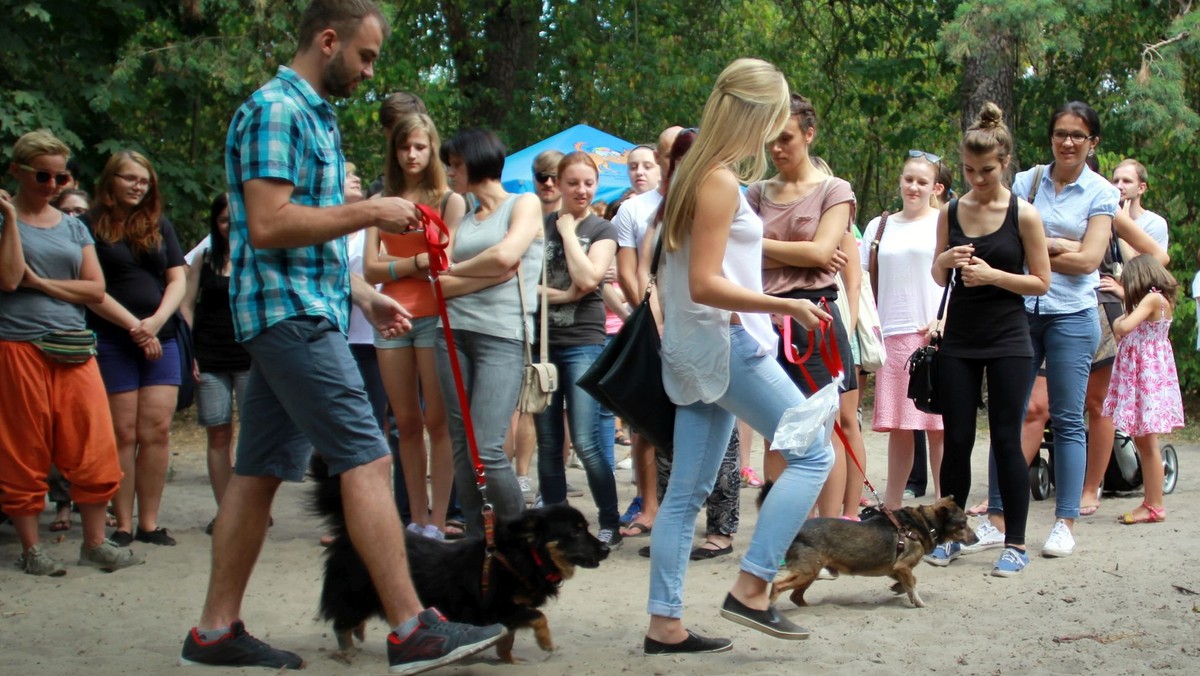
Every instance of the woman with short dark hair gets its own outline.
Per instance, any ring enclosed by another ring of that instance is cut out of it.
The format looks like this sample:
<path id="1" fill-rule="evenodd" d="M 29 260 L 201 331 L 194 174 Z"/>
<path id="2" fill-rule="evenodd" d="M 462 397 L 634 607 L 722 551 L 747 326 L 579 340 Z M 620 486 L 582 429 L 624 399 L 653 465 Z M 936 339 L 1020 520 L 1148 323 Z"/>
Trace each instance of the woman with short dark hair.
<path id="1" fill-rule="evenodd" d="M 511 195 L 500 184 L 506 148 L 491 131 L 474 129 L 462 132 L 442 145 L 440 153 L 452 191 L 472 194 L 479 205 L 456 226 L 451 225 L 450 268 L 441 275 L 462 379 L 466 388 L 479 454 L 487 475 L 487 497 L 498 518 L 515 517 L 525 504 L 517 480 L 503 447 L 521 387 L 525 343 L 533 337 L 532 315 L 535 309 L 544 252 L 542 241 L 542 215 L 539 200 L 533 194 Z M 468 533 L 483 535 L 482 501 L 476 480 L 445 336 L 439 332 L 436 343 L 438 379 L 441 385 L 452 439 L 457 493 L 467 519 Z M 523 305 L 515 275 L 519 273 L 524 285 Z"/>

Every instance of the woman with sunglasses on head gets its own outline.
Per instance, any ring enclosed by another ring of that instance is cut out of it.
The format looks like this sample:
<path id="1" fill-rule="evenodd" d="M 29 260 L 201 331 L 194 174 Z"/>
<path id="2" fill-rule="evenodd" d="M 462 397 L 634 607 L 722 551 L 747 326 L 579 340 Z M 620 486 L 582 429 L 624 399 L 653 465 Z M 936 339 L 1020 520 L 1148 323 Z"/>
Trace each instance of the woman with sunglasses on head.
<path id="1" fill-rule="evenodd" d="M 53 463 L 70 483 L 70 496 L 79 506 L 84 529 L 79 563 L 111 571 L 142 562 L 131 550 L 119 548 L 105 537 L 105 506 L 117 491 L 121 477 L 111 419 L 106 408 L 95 404 L 105 391 L 96 362 L 91 356 L 92 338 L 85 330 L 84 305 L 104 297 L 104 280 L 90 234 L 81 222 L 49 205 L 57 187 L 70 179 L 65 169 L 70 150 L 45 129 L 22 135 L 14 146 L 9 171 L 20 187 L 12 202 L 0 197 L 0 400 L 0 510 L 11 518 L 23 551 L 17 565 L 27 574 L 61 576 L 67 571 L 39 544 L 38 521 L 47 491 L 46 478 Z"/>
<path id="2" fill-rule="evenodd" d="M 234 402 L 241 409 L 250 368 L 250 356 L 235 338 L 229 295 L 231 264 L 229 238 L 230 217 L 227 193 L 220 193 L 211 201 L 209 217 L 209 246 L 188 269 L 186 293 L 180 308 L 181 314 L 192 327 L 195 352 L 197 424 L 205 429 L 207 441 L 206 454 L 210 485 L 218 507 L 232 475 L 234 439 Z M 205 528 L 210 536 L 215 524 L 215 516 Z"/>
<path id="3" fill-rule="evenodd" d="M 480 128 L 463 131 L 441 145 L 440 153 L 451 189 L 460 194 L 472 193 L 479 206 L 465 215 L 458 227 L 450 229 L 449 269 L 441 275 L 459 366 L 469 403 L 479 455 L 486 473 L 487 497 L 498 519 L 512 518 L 524 509 L 524 499 L 503 445 L 518 401 L 523 375 L 524 343 L 534 336 L 533 320 L 543 261 L 542 216 L 537 197 L 530 194 L 514 195 L 505 191 L 500 181 L 505 158 L 504 145 L 494 133 Z M 440 330 L 436 340 L 438 381 L 445 401 L 454 457 L 455 485 L 470 535 L 483 535 L 483 502 L 464 425 L 464 414 L 457 395 L 456 375 L 451 366 L 447 340 Z M 525 298 L 520 297 L 515 274 L 521 274 Z"/>
<path id="4" fill-rule="evenodd" d="M 774 438 L 783 421 L 826 427 L 829 421 L 802 413 L 803 396 L 774 359 L 777 343 L 769 315 L 797 320 L 805 331 L 833 318 L 807 300 L 771 296 L 762 292 L 763 226 L 739 186 L 760 177 L 765 168 L 764 145 L 782 131 L 789 118 L 789 91 L 781 71 L 758 59 L 738 59 L 721 71 L 705 106 L 696 142 L 677 168 L 664 203 L 661 264 L 658 287 L 663 310 L 662 373 L 665 391 L 676 404 L 673 471 L 652 532 L 648 630 L 642 647 L 647 655 L 722 652 L 732 648 L 730 640 L 701 637 L 682 624 L 684 582 L 697 512 L 714 485 L 737 416 L 768 438 Z M 807 639 L 808 631 L 783 618 L 769 602 L 768 588 L 828 474 L 834 458 L 819 429 L 815 440 L 805 448 L 785 437 L 772 450 L 784 457 L 786 467 L 763 503 L 758 523 L 737 578 L 720 611 L 726 619 L 783 639 Z"/>
<path id="5" fill-rule="evenodd" d="M 396 479 L 404 484 L 396 496 L 407 494 L 411 531 L 443 540 L 454 472 L 450 438 L 442 392 L 436 372 L 435 340 L 439 332 L 437 303 L 428 277 L 429 259 L 424 230 L 398 235 L 367 228 L 363 256 L 363 272 L 367 282 L 383 285 L 381 291 L 404 305 L 412 314 L 412 328 L 407 334 L 391 340 L 376 334 L 374 343 L 383 380 L 399 434 L 399 454 Z M 440 144 L 437 128 L 428 114 L 409 114 L 396 122 L 389 137 L 382 195 L 402 197 L 416 204 L 423 204 L 438 212 L 451 230 L 458 227 L 466 208 L 463 197 L 449 190 L 443 165 L 435 153 Z M 427 431 L 430 443 L 427 453 L 425 438 Z M 429 475 L 431 492 L 425 487 Z"/>
<path id="6" fill-rule="evenodd" d="M 858 252 L 851 226 L 857 202 L 850 183 L 821 171 L 811 162 L 809 151 L 817 132 L 817 115 L 810 101 L 792 92 L 788 121 L 782 132 L 769 143 L 768 151 L 779 173 L 769 180 L 756 182 L 747 189 L 746 198 L 764 221 L 763 262 L 763 287 L 768 294 L 818 302 L 824 297 L 831 313 L 837 318 L 817 341 L 836 341 L 842 364 L 840 423 L 855 456 L 865 458 L 865 448 L 857 420 L 858 386 L 848 329 L 857 321 L 859 274 L 847 289 L 852 317 L 842 318 L 833 300 L 837 298 L 836 276 L 849 261 L 846 251 Z M 839 438 L 834 439 L 836 462 L 818 501 L 818 514 L 828 517 L 857 516 L 859 505 L 857 499 L 846 501 L 848 455 Z M 819 343 L 801 366 L 789 362 L 782 344 L 778 356 L 781 365 L 806 396 L 814 393 L 805 372 L 819 389 L 833 381 L 833 375 L 823 360 Z M 793 324 L 793 342 L 799 355 L 804 355 L 808 346 L 808 331 Z M 780 456 L 767 454 L 764 465 L 768 479 L 773 479 L 783 467 Z"/>
<path id="7" fill-rule="evenodd" d="M 186 265 L 172 225 L 162 214 L 162 202 L 156 175 L 150 162 L 137 151 L 122 151 L 111 155 L 99 177 L 94 204 L 84 220 L 95 238 L 97 255 L 108 286 L 102 302 L 89 305 L 88 322 L 97 333 L 99 366 L 105 383 L 124 477 L 115 499 L 117 529 L 110 538 L 124 547 L 134 540 L 173 547 L 175 540 L 157 521 L 169 463 L 168 446 L 170 423 L 176 407 L 181 376 L 175 317 L 186 290 Z M 133 519 L 136 496 L 138 523 L 135 533 Z"/>
<path id="8" fill-rule="evenodd" d="M 1083 417 L 1090 373 L 1101 335 L 1096 309 L 1100 267 L 1111 239 L 1120 192 L 1089 166 L 1100 140 L 1100 119 L 1087 103 L 1073 101 L 1059 107 L 1050 118 L 1048 137 L 1053 155 L 1053 163 L 1021 172 L 1013 179 L 1013 193 L 1032 199 L 1044 223 L 1047 249 L 1052 267 L 1049 291 L 1043 296 L 1029 296 L 1024 300 L 1033 344 L 1032 374 L 1044 363 L 1049 410 L 1055 450 L 1054 465 L 1056 493 L 1055 522 L 1041 552 L 1044 557 L 1066 557 L 1074 552 L 1073 526 L 1080 513 L 1087 452 L 1087 433 Z M 981 534 L 987 541 L 1006 533 L 1006 510 L 996 485 L 989 487 L 988 516 L 992 528 Z"/>
<path id="9" fill-rule="evenodd" d="M 893 510 L 900 507 L 913 463 L 914 453 L 914 431 L 923 431 L 926 435 L 936 497 L 941 497 L 939 477 L 943 440 L 941 416 L 918 411 L 907 396 L 909 377 L 906 361 L 917 348 L 928 344 L 942 291 L 930 276 L 912 274 L 931 267 L 936 243 L 939 199 L 945 190 L 940 181 L 941 157 L 919 150 L 909 150 L 898 182 L 903 206 L 898 213 L 873 219 L 863 231 L 861 265 L 867 270 L 873 250 L 877 262 L 874 283 L 879 292 L 876 299 L 887 356 L 886 362 L 875 374 L 875 394 L 872 430 L 888 434 L 888 468 L 884 503 Z M 863 288 L 861 293 L 872 293 L 871 289 Z"/>

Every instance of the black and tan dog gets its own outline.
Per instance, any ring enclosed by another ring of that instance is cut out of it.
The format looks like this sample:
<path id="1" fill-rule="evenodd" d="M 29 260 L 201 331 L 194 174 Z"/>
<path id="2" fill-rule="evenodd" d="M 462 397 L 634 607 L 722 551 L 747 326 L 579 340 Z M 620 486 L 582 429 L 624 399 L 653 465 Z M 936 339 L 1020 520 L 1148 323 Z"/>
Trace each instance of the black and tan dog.
<path id="1" fill-rule="evenodd" d="M 516 628 L 532 627 L 539 647 L 550 652 L 554 647 L 547 619 L 538 608 L 557 595 L 562 582 L 573 575 L 576 567 L 595 568 L 608 556 L 608 548 L 589 532 L 587 521 L 579 511 L 564 504 L 524 512 L 515 519 L 496 525 L 495 552 L 486 565 L 489 583 L 484 591 L 485 543 L 479 536 L 444 542 L 406 532 L 406 542 L 410 572 L 422 605 L 436 608 L 450 620 L 479 625 L 503 623 L 510 632 L 497 646 L 498 657 L 507 662 L 516 662 L 511 652 Z M 333 623 L 340 650 L 333 657 L 348 662 L 356 652 L 353 637 L 363 640 L 366 619 L 383 616 L 382 604 L 362 560 L 351 544 L 342 509 L 340 480 L 328 477 L 326 465 L 314 456 L 311 474 L 318 484 L 314 496 L 315 509 L 328 520 L 334 539 L 327 551 L 319 617 Z"/>
<path id="2" fill-rule="evenodd" d="M 771 588 L 770 599 L 772 603 L 784 592 L 791 590 L 790 599 L 799 606 L 805 605 L 804 593 L 826 567 L 833 575 L 888 576 L 897 582 L 890 588 L 897 594 L 906 593 L 915 607 L 925 607 L 916 591 L 913 570 L 939 544 L 952 541 L 973 545 L 977 540 L 964 512 L 949 496 L 933 504 L 899 509 L 892 512 L 901 526 L 901 531 L 881 512 L 869 511 L 860 522 L 836 518 L 814 518 L 806 521 L 786 553 L 784 566 Z"/>

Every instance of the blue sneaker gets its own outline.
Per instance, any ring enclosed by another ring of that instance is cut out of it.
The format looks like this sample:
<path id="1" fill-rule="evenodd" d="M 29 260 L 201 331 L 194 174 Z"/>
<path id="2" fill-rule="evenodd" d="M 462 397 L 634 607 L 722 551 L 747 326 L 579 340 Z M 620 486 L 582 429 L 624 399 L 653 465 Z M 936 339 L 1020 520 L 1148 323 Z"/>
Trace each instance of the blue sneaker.
<path id="1" fill-rule="evenodd" d="M 627 509 L 619 520 L 620 525 L 627 526 L 642 512 L 642 498 L 639 496 L 634 498 Z"/>
<path id="2" fill-rule="evenodd" d="M 962 545 L 957 542 L 949 542 L 937 546 L 932 553 L 923 557 L 924 561 L 932 565 L 939 566 L 946 566 L 961 555 L 962 551 Z"/>
<path id="3" fill-rule="evenodd" d="M 1029 561 L 1027 553 L 1012 547 L 1006 547 L 994 566 L 991 572 L 991 576 L 1004 577 L 1014 577 L 1020 574 L 1028 564 Z"/>

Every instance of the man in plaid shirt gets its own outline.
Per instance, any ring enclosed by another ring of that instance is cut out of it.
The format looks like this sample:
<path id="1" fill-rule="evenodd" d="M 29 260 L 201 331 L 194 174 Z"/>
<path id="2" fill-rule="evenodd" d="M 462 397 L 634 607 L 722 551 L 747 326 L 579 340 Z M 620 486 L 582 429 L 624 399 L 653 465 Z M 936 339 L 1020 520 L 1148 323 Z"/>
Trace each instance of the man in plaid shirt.
<path id="1" fill-rule="evenodd" d="M 247 633 L 240 619 L 242 598 L 266 535 L 273 498 L 282 481 L 302 481 L 312 447 L 319 449 L 333 474 L 340 476 L 348 532 L 376 587 L 393 630 L 387 638 L 392 673 L 417 673 L 489 648 L 506 633 L 502 625 L 478 628 L 447 621 L 434 609 L 423 609 L 409 577 L 402 526 L 391 495 L 391 457 L 371 410 L 346 338 L 351 301 L 385 337 L 395 337 L 410 329 L 407 310 L 348 271 L 346 234 L 371 226 L 398 233 L 420 222 L 414 204 L 392 196 L 343 206 L 344 165 L 335 111 L 326 98 L 349 96 L 360 81 L 369 78 L 389 28 L 378 7 L 369 0 L 312 0 L 302 17 L 298 50 L 291 64 L 249 98 L 234 115 L 226 142 L 226 165 L 230 191 L 232 280 L 230 293 L 236 334 L 253 358 L 234 473 L 221 503 L 213 534 L 212 574 L 200 622 L 186 637 L 181 656 L 182 664 L 301 668 L 305 663 L 296 653 L 275 649 Z"/>

